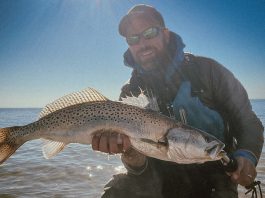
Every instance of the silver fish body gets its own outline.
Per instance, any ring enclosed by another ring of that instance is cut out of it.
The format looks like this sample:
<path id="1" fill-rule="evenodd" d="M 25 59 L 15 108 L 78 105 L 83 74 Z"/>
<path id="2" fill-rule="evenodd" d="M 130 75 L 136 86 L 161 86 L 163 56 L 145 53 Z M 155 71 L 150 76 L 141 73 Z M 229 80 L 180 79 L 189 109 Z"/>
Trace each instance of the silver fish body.
<path id="1" fill-rule="evenodd" d="M 66 97 L 59 101 L 47 106 L 45 111 L 39 120 L 25 126 L 0 129 L 0 163 L 4 162 L 9 156 L 13 154 L 18 147 L 27 141 L 41 138 L 45 139 L 46 143 L 43 148 L 44 157 L 49 158 L 55 155 L 62 150 L 67 144 L 72 143 L 91 144 L 93 135 L 103 130 L 114 131 L 129 136 L 133 147 L 147 156 L 154 157 L 162 160 L 171 161 L 179 163 L 202 163 L 206 161 L 217 160 L 221 159 L 223 151 L 224 144 L 213 137 L 201 131 L 187 126 L 155 111 L 118 102 L 108 100 L 94 90 L 88 90 L 85 95 L 89 99 L 81 99 L 78 103 L 72 102 L 72 99 L 76 100 L 77 96 Z M 82 92 L 82 98 L 84 97 Z"/>

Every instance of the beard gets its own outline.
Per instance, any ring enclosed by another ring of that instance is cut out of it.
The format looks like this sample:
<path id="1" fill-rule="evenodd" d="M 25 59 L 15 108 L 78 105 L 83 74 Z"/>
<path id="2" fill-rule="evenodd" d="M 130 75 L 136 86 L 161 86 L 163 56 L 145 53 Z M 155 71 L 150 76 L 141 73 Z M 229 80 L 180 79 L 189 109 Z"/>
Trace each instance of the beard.
<path id="1" fill-rule="evenodd" d="M 147 72 L 153 72 L 157 71 L 162 72 L 172 60 L 172 57 L 169 50 L 167 46 L 168 46 L 165 40 L 163 40 L 163 48 L 161 49 L 159 49 L 153 46 L 146 46 L 140 49 L 139 50 L 134 58 L 135 62 L 139 65 L 141 66 L 141 68 Z"/>

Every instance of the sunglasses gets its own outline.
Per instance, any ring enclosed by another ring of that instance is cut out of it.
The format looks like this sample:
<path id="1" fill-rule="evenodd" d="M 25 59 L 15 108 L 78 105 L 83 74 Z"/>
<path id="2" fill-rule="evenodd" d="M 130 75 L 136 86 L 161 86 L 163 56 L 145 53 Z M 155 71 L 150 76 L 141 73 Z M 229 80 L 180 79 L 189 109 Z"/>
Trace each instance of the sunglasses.
<path id="1" fill-rule="evenodd" d="M 147 29 L 141 33 L 140 34 L 127 37 L 126 38 L 127 43 L 131 46 L 139 43 L 141 35 L 144 39 L 147 39 L 145 40 L 151 39 L 157 36 L 159 32 L 162 28 L 160 27 L 151 27 Z"/>

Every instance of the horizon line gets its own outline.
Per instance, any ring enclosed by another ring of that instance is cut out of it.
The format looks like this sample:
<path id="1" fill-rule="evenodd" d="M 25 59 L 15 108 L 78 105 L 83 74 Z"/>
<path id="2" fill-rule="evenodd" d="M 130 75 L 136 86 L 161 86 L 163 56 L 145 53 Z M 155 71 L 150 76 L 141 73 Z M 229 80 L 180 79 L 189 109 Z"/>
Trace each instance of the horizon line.
<path id="1" fill-rule="evenodd" d="M 41 109 L 45 107 L 46 106 L 40 107 L 25 107 L 21 106 L 23 107 L 0 107 L 0 109 L 13 109 L 17 108 L 24 109 Z M 248 100 L 251 100 L 249 101 L 254 100 L 265 100 L 265 98 L 253 98 Z"/>

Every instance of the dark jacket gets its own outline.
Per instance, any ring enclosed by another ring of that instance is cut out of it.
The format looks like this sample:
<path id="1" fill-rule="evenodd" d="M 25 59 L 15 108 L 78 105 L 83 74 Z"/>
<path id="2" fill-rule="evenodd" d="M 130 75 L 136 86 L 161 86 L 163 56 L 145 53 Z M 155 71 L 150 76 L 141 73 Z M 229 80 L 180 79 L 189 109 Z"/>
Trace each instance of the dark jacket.
<path id="1" fill-rule="evenodd" d="M 184 60 L 177 70 L 171 77 L 170 81 L 161 79 L 157 80 L 145 74 L 143 74 L 134 69 L 131 77 L 128 83 L 122 87 L 121 97 L 132 94 L 137 95 L 141 92 L 139 88 L 150 91 L 157 97 L 161 112 L 169 116 L 169 112 L 167 104 L 170 104 L 176 95 L 181 81 L 186 80 L 191 81 L 192 90 L 192 94 L 198 96 L 202 103 L 208 107 L 215 110 L 221 115 L 224 120 L 226 128 L 225 133 L 225 143 L 228 145 L 227 148 L 232 145 L 233 139 L 236 139 L 237 143 L 236 149 L 244 149 L 252 152 L 258 160 L 262 151 L 263 141 L 263 131 L 264 129 L 260 121 L 252 110 L 246 91 L 239 81 L 234 76 L 231 72 L 217 62 L 211 59 L 203 57 L 195 56 L 191 54 L 185 54 Z M 130 55 L 128 50 L 125 54 L 125 60 Z"/>
<path id="2" fill-rule="evenodd" d="M 169 78 L 164 78 L 160 75 L 153 77 L 140 71 L 137 67 L 133 67 L 133 59 L 128 49 L 124 56 L 126 64 L 134 69 L 130 79 L 122 88 L 121 97 L 132 94 L 136 96 L 141 92 L 140 88 L 155 95 L 162 113 L 169 116 L 172 115 L 171 105 L 183 80 L 191 82 L 191 96 L 197 96 L 204 105 L 220 114 L 223 120 L 225 128 L 225 143 L 227 152 L 232 152 L 238 149 L 249 150 L 256 158 L 255 163 L 259 159 L 263 145 L 263 127 L 260 121 L 252 110 L 251 105 L 246 92 L 242 85 L 233 75 L 230 71 L 215 61 L 208 58 L 195 56 L 191 54 L 185 54 L 181 63 L 172 73 Z M 226 174 L 220 161 L 208 162 L 201 164 L 193 164 L 183 165 L 147 157 L 148 164 L 141 175 L 131 177 L 138 177 L 136 181 L 141 180 L 146 182 L 155 181 L 161 185 L 154 185 L 157 190 L 161 192 L 163 197 L 207 197 L 214 196 L 211 189 L 215 189 L 216 197 L 219 192 L 224 197 L 237 197 L 237 193 L 236 186 Z M 176 37 L 172 32 L 170 46 L 172 55 L 177 54 Z M 133 169 L 128 168 L 128 172 L 132 175 L 136 173 Z M 237 142 L 236 148 L 234 148 L 234 138 Z M 140 182 L 140 185 L 144 184 Z"/>

